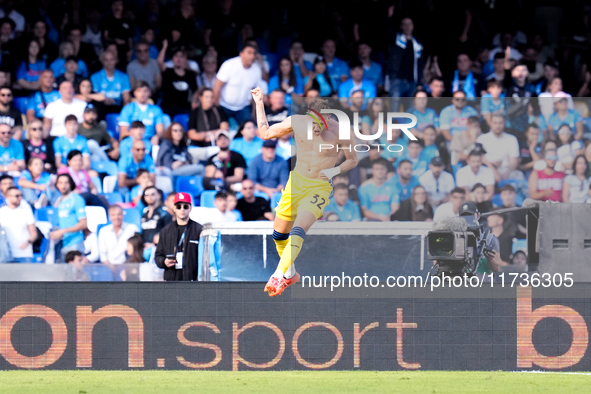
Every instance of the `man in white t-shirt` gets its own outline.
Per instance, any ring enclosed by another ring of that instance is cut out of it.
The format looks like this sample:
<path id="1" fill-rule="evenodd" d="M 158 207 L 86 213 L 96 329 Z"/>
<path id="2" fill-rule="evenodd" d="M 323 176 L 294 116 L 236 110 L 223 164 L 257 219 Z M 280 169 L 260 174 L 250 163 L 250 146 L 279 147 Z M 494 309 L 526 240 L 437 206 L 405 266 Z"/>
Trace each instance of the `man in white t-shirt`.
<path id="1" fill-rule="evenodd" d="M 501 114 L 493 114 L 491 121 L 491 130 L 487 133 L 482 135 L 477 138 L 477 142 L 481 143 L 486 152 L 483 158 L 483 164 L 492 170 L 494 174 L 496 183 L 503 179 L 515 178 L 519 176 L 513 172 L 518 168 L 520 160 L 519 144 L 516 137 L 508 133 L 504 132 L 505 124 L 505 117 Z"/>
<path id="2" fill-rule="evenodd" d="M 258 86 L 267 87 L 266 83 L 262 78 L 262 71 L 259 65 L 255 61 L 257 50 L 251 43 L 246 43 L 243 48 L 238 57 L 231 58 L 222 64 L 216 76 L 216 81 L 213 89 L 215 103 L 223 108 L 229 118 L 234 118 L 239 124 L 246 120 L 251 119 L 251 90 Z M 264 89 L 264 94 L 268 93 Z"/>
<path id="3" fill-rule="evenodd" d="M 445 164 L 441 157 L 437 156 L 432 159 L 429 165 L 429 170 L 419 177 L 419 182 L 425 189 L 429 196 L 429 202 L 432 207 L 436 207 L 443 203 L 447 202 L 449 199 L 451 191 L 455 188 L 455 182 L 453 176 L 444 170 Z"/>
<path id="4" fill-rule="evenodd" d="M 0 209 L 0 225 L 6 234 L 11 253 L 12 258 L 33 258 L 33 253 L 32 243 L 37 239 L 37 231 L 35 225 L 35 220 L 30 207 L 27 203 L 22 201 L 22 194 L 20 190 L 13 186 L 8 189 L 5 194 L 7 205 Z"/>
<path id="5" fill-rule="evenodd" d="M 473 187 L 476 183 L 480 183 L 485 186 L 490 199 L 494 196 L 494 187 L 495 183 L 494 174 L 492 170 L 482 164 L 483 160 L 483 156 L 486 152 L 480 143 L 475 143 L 474 146 L 470 152 L 467 161 L 467 166 L 464 167 L 458 170 L 456 174 L 456 183 L 458 187 L 463 187 L 467 194 L 471 192 Z"/>
<path id="6" fill-rule="evenodd" d="M 461 204 L 465 202 L 466 193 L 464 189 L 459 187 L 455 187 L 452 191 L 450 195 L 450 201 L 442 204 L 436 209 L 434 216 L 433 221 L 436 222 L 444 218 L 451 217 L 458 217 Z"/>
<path id="7" fill-rule="evenodd" d="M 221 222 L 236 222 L 236 216 L 231 212 L 227 211 L 227 194 L 224 192 L 218 192 L 214 198 L 214 204 L 215 208 L 207 208 L 201 207 L 193 209 L 191 212 L 190 218 L 195 221 L 202 224 Z"/>
<path id="8" fill-rule="evenodd" d="M 59 92 L 62 98 L 47 105 L 44 114 L 43 126 L 44 136 L 46 137 L 49 135 L 56 137 L 62 136 L 66 134 L 65 119 L 68 115 L 74 115 L 78 118 L 78 123 L 82 123 L 84 120 L 83 114 L 87 104 L 85 101 L 78 99 L 74 97 L 74 89 L 72 83 L 68 81 L 63 81 L 59 87 Z"/>

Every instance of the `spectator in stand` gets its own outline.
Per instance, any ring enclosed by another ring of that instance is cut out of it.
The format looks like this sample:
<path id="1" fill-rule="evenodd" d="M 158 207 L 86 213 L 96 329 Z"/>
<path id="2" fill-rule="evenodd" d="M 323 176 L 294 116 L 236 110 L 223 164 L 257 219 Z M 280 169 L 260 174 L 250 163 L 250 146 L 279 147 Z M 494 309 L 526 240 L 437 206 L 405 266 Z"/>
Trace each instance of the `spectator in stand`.
<path id="1" fill-rule="evenodd" d="M 450 144 L 451 158 L 451 162 L 452 166 L 461 165 L 465 164 L 469 154 L 481 133 L 482 135 L 479 118 L 476 116 L 470 116 L 467 122 L 467 126 L 466 130 L 458 132 L 457 134 L 453 136 Z"/>
<path id="2" fill-rule="evenodd" d="M 53 140 L 53 151 L 54 149 L 56 167 L 58 170 L 66 166 L 68 157 L 70 152 L 75 150 L 80 152 L 83 156 L 82 167 L 85 170 L 90 170 L 90 153 L 88 147 L 86 138 L 77 134 L 78 126 L 78 121 L 75 115 L 68 115 L 65 120 L 66 134 Z"/>
<path id="3" fill-rule="evenodd" d="M 91 161 L 106 161 L 110 159 L 115 160 L 119 159 L 119 142 L 108 133 L 104 122 L 97 122 L 98 118 L 98 113 L 95 107 L 87 106 L 83 115 L 84 121 L 78 125 L 77 134 L 87 139 L 87 143 L 91 158 Z"/>
<path id="4" fill-rule="evenodd" d="M 20 262 L 33 257 L 33 244 L 37 238 L 37 230 L 31 208 L 27 205 L 23 207 L 22 200 L 23 195 L 18 188 L 12 186 L 6 190 L 5 196 L 7 205 L 0 208 L 0 226 L 5 233 L 8 241 L 8 245 L 13 261 Z"/>
<path id="5" fill-rule="evenodd" d="M 149 171 L 152 183 L 155 183 L 155 167 L 151 156 L 146 154 L 146 145 L 143 140 L 133 140 L 131 155 L 122 155 L 118 163 L 118 184 L 120 189 L 124 189 L 131 188 L 137 184 L 136 176 L 139 169 L 143 168 Z"/>
<path id="6" fill-rule="evenodd" d="M 50 174 L 44 171 L 43 162 L 40 158 L 31 158 L 28 162 L 27 170 L 23 171 L 18 181 L 18 185 L 21 189 L 23 194 L 23 198 L 32 206 L 38 209 L 47 205 L 51 198 L 49 187 L 51 180 Z"/>
<path id="7" fill-rule="evenodd" d="M 486 89 L 484 79 L 481 74 L 477 74 L 472 71 L 473 61 L 467 53 L 460 53 L 457 57 L 457 68 L 454 72 L 453 76 L 449 77 L 447 82 L 448 90 L 453 93 L 458 91 L 462 91 L 465 93 L 465 97 L 470 98 L 480 97 Z"/>
<path id="8" fill-rule="evenodd" d="M 158 63 L 162 76 L 162 107 L 165 113 L 174 118 L 175 115 L 189 113 L 197 104 L 197 88 L 196 73 L 189 68 L 187 54 L 184 47 L 177 47 L 172 49 L 172 59 L 173 67 L 168 68 L 164 61 L 164 58 L 168 44 L 168 40 L 164 40 L 162 49 L 159 54 L 158 59 Z"/>
<path id="9" fill-rule="evenodd" d="M 100 256 L 100 261 L 102 264 L 115 265 L 123 264 L 127 261 L 126 254 L 128 240 L 140 231 L 135 224 L 124 223 L 124 214 L 123 209 L 118 205 L 111 205 L 108 210 L 109 221 L 112 223 L 102 227 L 98 235 L 98 240 Z"/>
<path id="10" fill-rule="evenodd" d="M 88 77 L 88 70 L 87 66 L 84 61 L 77 59 L 74 55 L 74 44 L 69 41 L 64 41 L 60 44 L 59 51 L 59 57 L 51 63 L 50 68 L 53 72 L 55 77 L 58 78 L 66 72 L 66 63 L 68 58 L 73 58 L 76 62 L 77 66 L 77 74 L 84 78 Z"/>
<path id="11" fill-rule="evenodd" d="M 586 175 L 589 165 L 584 155 L 577 155 L 573 164 L 573 174 L 566 176 L 564 180 L 562 194 L 562 202 L 567 203 L 585 203 L 589 195 L 589 189 L 591 185 L 591 179 L 586 177 Z"/>
<path id="12" fill-rule="evenodd" d="M 230 149 L 230 135 L 224 130 L 219 130 L 216 135 L 216 143 L 220 150 L 217 154 L 212 156 L 207 160 L 206 165 L 203 185 L 206 190 L 230 189 L 233 184 L 241 182 L 244 178 L 245 170 L 247 166 L 244 157 L 239 153 Z"/>
<path id="13" fill-rule="evenodd" d="M 384 85 L 382 67 L 381 65 L 371 60 L 372 47 L 368 42 L 364 41 L 358 41 L 357 46 L 358 60 L 362 63 L 363 67 L 364 75 L 363 73 L 364 78 L 370 81 L 376 88 L 377 92 L 383 91 Z"/>
<path id="14" fill-rule="evenodd" d="M 547 137 L 550 138 L 559 130 L 562 125 L 568 125 L 570 129 L 576 131 L 574 139 L 579 140 L 583 139 L 584 128 L 583 121 L 578 111 L 568 108 L 568 96 L 563 92 L 559 92 L 554 95 L 554 102 L 556 111 L 549 117 L 547 128 Z"/>
<path id="15" fill-rule="evenodd" d="M 434 222 L 438 222 L 440 220 L 444 218 L 451 217 L 458 217 L 459 215 L 460 206 L 465 202 L 466 198 L 466 190 L 461 187 L 455 187 L 451 192 L 450 197 L 450 201 L 442 204 L 436 209 L 433 219 Z"/>
<path id="16" fill-rule="evenodd" d="M 304 86 L 304 92 L 307 93 L 313 90 L 318 91 L 320 97 L 331 97 L 336 90 L 331 78 L 327 67 L 327 63 L 324 57 L 320 56 L 317 56 L 314 62 L 313 68 L 303 80 Z"/>
<path id="17" fill-rule="evenodd" d="M 574 140 L 573 132 L 569 126 L 563 123 L 558 130 L 558 134 L 557 147 L 558 145 L 557 154 L 561 166 L 561 170 L 572 174 L 573 162 L 575 157 L 583 153 L 584 145 L 582 141 L 578 140 Z"/>
<path id="18" fill-rule="evenodd" d="M 60 84 L 59 91 L 61 98 L 50 103 L 45 110 L 43 123 L 44 135 L 46 137 L 50 135 L 54 137 L 59 137 L 66 134 L 65 119 L 71 115 L 75 117 L 78 123 L 84 121 L 83 114 L 87 104 L 87 103 L 74 97 L 74 89 L 72 83 L 65 81 Z"/>
<path id="19" fill-rule="evenodd" d="M 495 183 L 494 172 L 489 168 L 483 165 L 483 157 L 487 152 L 480 143 L 475 143 L 468 156 L 467 165 L 457 171 L 456 178 L 456 183 L 458 187 L 463 187 L 466 193 L 469 193 L 476 183 L 480 183 L 485 186 L 488 194 L 491 200 L 494 194 L 494 189 Z"/>
<path id="20" fill-rule="evenodd" d="M 162 192 L 154 186 L 149 186 L 144 189 L 142 196 L 142 201 L 145 206 L 142 212 L 141 224 L 142 230 L 142 236 L 147 248 L 155 245 L 154 237 L 159 234 L 162 229 L 172 221 L 172 218 L 163 204 L 162 197 Z"/>
<path id="21" fill-rule="evenodd" d="M 274 89 L 271 93 L 269 97 L 269 102 L 270 106 L 266 108 L 266 116 L 269 126 L 280 123 L 286 119 L 290 115 L 290 110 L 286 106 L 286 96 L 283 90 L 279 89 Z"/>
<path id="22" fill-rule="evenodd" d="M 378 97 L 373 100 L 371 104 L 360 119 L 360 129 L 362 134 L 367 135 L 373 135 L 377 134 L 379 127 L 383 127 L 383 130 L 387 130 L 385 126 L 387 122 L 384 116 L 384 105 L 385 107 L 384 98 Z M 382 114 L 382 117 L 379 115 Z"/>
<path id="23" fill-rule="evenodd" d="M 151 180 L 149 172 L 145 169 L 138 169 L 136 177 L 137 185 L 132 188 L 130 193 L 131 201 L 138 209 L 143 209 L 144 203 L 142 199 L 144 191 L 149 187 L 154 186 Z"/>
<path id="24" fill-rule="evenodd" d="M 417 178 L 418 178 L 426 172 L 429 164 L 429 161 L 424 158 L 422 154 L 424 144 L 422 140 L 409 140 L 408 144 L 407 153 L 405 159 L 411 162 L 412 166 L 412 175 Z"/>
<path id="25" fill-rule="evenodd" d="M 256 124 L 251 120 L 247 120 L 241 124 L 236 135 L 230 144 L 230 149 L 241 154 L 247 165 L 256 157 L 260 154 L 264 141 L 257 136 Z"/>
<path id="26" fill-rule="evenodd" d="M 255 187 L 255 183 L 250 179 L 246 179 L 242 181 L 242 187 L 241 189 L 242 197 L 238 200 L 236 208 L 241 214 L 244 221 L 250 221 L 265 220 L 272 221 L 274 220 L 274 216 L 271 210 L 269 201 L 264 198 L 260 197 L 254 195 Z"/>
<path id="27" fill-rule="evenodd" d="M 282 136 L 277 139 L 277 155 L 285 160 L 290 160 L 292 156 L 292 150 L 291 141 L 292 133 Z"/>
<path id="28" fill-rule="evenodd" d="M 6 192 L 10 187 L 14 187 L 15 185 L 13 177 L 7 174 L 3 174 L 1 175 L 0 176 L 0 207 L 2 207 L 6 205 Z"/>
<path id="29" fill-rule="evenodd" d="M 501 265 L 508 265 L 510 260 L 513 240 L 516 234 L 516 228 L 512 223 L 507 220 L 507 215 L 496 213 L 491 215 L 487 216 L 487 224 L 490 229 L 491 233 L 497 237 L 500 247 L 500 252 Z"/>
<path id="30" fill-rule="evenodd" d="M 492 128 L 492 117 L 496 114 L 505 115 L 505 99 L 503 93 L 503 87 L 501 82 L 493 78 L 488 80 L 487 85 L 487 94 L 484 95 L 481 100 L 481 113 L 489 128 Z"/>
<path id="31" fill-rule="evenodd" d="M 391 220 L 391 216 L 399 209 L 400 203 L 400 194 L 398 188 L 390 182 L 386 182 L 388 164 L 385 159 L 379 159 L 374 162 L 372 166 L 372 178 L 363 183 L 359 189 L 360 205 L 364 216 L 367 220 L 374 221 L 382 221 L 387 222 Z"/>
<path id="32" fill-rule="evenodd" d="M 416 39 L 413 35 L 414 28 L 414 24 L 412 19 L 408 17 L 403 18 L 400 23 L 398 32 L 394 27 L 394 18 L 390 15 L 391 23 L 388 29 L 388 67 L 386 71 L 389 77 L 390 85 L 389 96 L 395 98 L 392 102 L 392 110 L 398 111 L 400 103 L 396 98 L 411 96 L 421 82 L 422 78 L 422 73 L 424 66 L 423 47 Z"/>
<path id="33" fill-rule="evenodd" d="M 137 58 L 129 63 L 126 68 L 126 72 L 128 76 L 132 91 L 137 87 L 139 82 L 143 81 L 147 83 L 149 88 L 154 96 L 162 86 L 162 77 L 160 68 L 156 60 L 150 58 L 150 45 L 146 42 L 142 40 L 135 45 L 135 51 Z"/>
<path id="34" fill-rule="evenodd" d="M 164 137 L 161 143 L 156 163 L 156 169 L 159 174 L 164 176 L 173 177 L 173 183 L 175 183 L 175 178 L 179 176 L 201 176 L 204 172 L 204 165 L 197 163 L 193 164 L 192 159 L 187 147 L 187 135 L 182 125 L 177 122 L 172 122 L 164 134 Z"/>
<path id="35" fill-rule="evenodd" d="M 16 86 L 20 89 L 25 91 L 26 93 L 31 94 L 40 88 L 39 78 L 42 72 L 47 68 L 47 63 L 40 58 L 40 46 L 37 40 L 33 38 L 28 41 L 26 45 L 27 49 L 27 53 L 25 59 L 20 64 L 16 72 Z"/>
<path id="36" fill-rule="evenodd" d="M 519 144 L 516 137 L 505 132 L 505 117 L 501 114 L 496 114 L 492 115 L 491 124 L 491 131 L 478 137 L 477 142 L 482 144 L 483 148 L 487 153 L 483 156 L 483 164 L 493 171 L 495 178 L 495 182 L 499 182 L 503 179 L 523 179 L 523 175 L 517 168 L 519 164 Z"/>
<path id="37" fill-rule="evenodd" d="M 221 191 L 216 193 L 214 200 L 214 208 L 207 208 L 203 207 L 197 208 L 192 211 L 191 218 L 199 223 L 235 222 L 236 220 L 236 216 L 227 210 L 227 193 Z"/>
<path id="38" fill-rule="evenodd" d="M 248 43 L 243 46 L 239 56 L 235 57 L 224 62 L 221 66 L 216 76 L 216 82 L 214 88 L 214 102 L 222 107 L 229 118 L 234 118 L 238 124 L 251 118 L 251 90 L 258 86 L 267 87 L 266 83 L 262 79 L 262 71 L 259 65 L 255 61 L 257 50 L 252 44 Z"/>
<path id="39" fill-rule="evenodd" d="M 433 210 L 428 201 L 428 197 L 425 188 L 420 185 L 416 185 L 413 190 L 410 198 L 401 202 L 400 207 L 392 216 L 392 221 L 419 221 L 423 222 L 428 221 L 428 222 L 433 221 Z"/>
<path id="40" fill-rule="evenodd" d="M 312 70 L 313 66 L 310 62 L 304 59 L 305 51 L 302 42 L 298 40 L 293 40 L 290 47 L 289 53 L 289 57 L 293 67 L 296 77 L 302 80 L 307 76 L 309 71 Z"/>
<path id="41" fill-rule="evenodd" d="M 517 228 L 517 232 L 516 237 L 519 239 L 525 239 L 527 231 L 526 228 L 526 223 L 527 211 L 523 210 L 524 211 L 515 211 L 507 213 L 507 220 L 513 224 Z M 515 188 L 510 184 L 505 184 L 500 190 L 500 197 L 503 203 L 503 205 L 499 207 L 500 209 L 517 207 L 516 200 L 516 196 L 517 196 Z"/>
<path id="42" fill-rule="evenodd" d="M 97 55 L 92 45 L 82 41 L 83 33 L 81 26 L 74 24 L 70 24 L 65 27 L 65 35 L 70 42 L 72 43 L 73 47 L 73 51 L 72 55 L 84 62 L 87 66 L 91 66 L 97 59 Z"/>
<path id="43" fill-rule="evenodd" d="M 505 54 L 501 51 L 494 55 L 494 57 L 491 62 L 492 64 L 492 70 L 489 69 L 490 74 L 482 72 L 485 76 L 487 81 L 494 79 L 501 83 L 501 87 L 505 76 L 505 71 L 504 67 L 505 63 Z"/>
<path id="44" fill-rule="evenodd" d="M 13 106 L 13 98 L 12 91 L 10 87 L 5 86 L 0 88 L 0 123 L 7 124 L 12 127 L 18 126 L 21 127 L 23 125 L 21 113 Z"/>
<path id="45" fill-rule="evenodd" d="M 423 131 L 423 138 L 422 138 L 424 145 L 423 149 L 421 153 L 421 159 L 429 163 L 430 163 L 433 158 L 441 156 L 436 143 L 436 140 L 438 135 L 436 129 L 432 126 L 427 126 Z"/>
<path id="46" fill-rule="evenodd" d="M 60 99 L 60 93 L 54 88 L 55 80 L 52 70 L 47 69 L 42 71 L 39 77 L 39 90 L 29 97 L 27 108 L 27 121 L 32 122 L 35 118 L 39 119 L 43 118 L 46 107 L 52 102 Z"/>
<path id="47" fill-rule="evenodd" d="M 202 63 L 203 72 L 197 76 L 197 89 L 206 88 L 212 89 L 215 85 L 216 78 L 217 72 L 217 57 L 210 54 L 206 54 L 203 58 Z"/>
<path id="48" fill-rule="evenodd" d="M 413 190 L 415 186 L 419 185 L 419 182 L 416 176 L 413 175 L 413 171 L 412 162 L 407 159 L 403 159 L 399 164 L 397 168 L 397 175 L 391 177 L 387 182 L 391 184 L 399 191 L 400 201 L 402 201 L 410 198 Z"/>
<path id="49" fill-rule="evenodd" d="M 229 131 L 229 126 L 228 119 L 225 112 L 221 107 L 214 105 L 213 92 L 210 88 L 204 87 L 199 90 L 199 105 L 191 111 L 188 126 L 188 136 L 190 140 L 191 149 L 189 150 L 193 157 L 193 161 L 198 161 L 205 160 L 217 152 L 218 148 L 215 145 L 215 134 L 220 130 Z"/>
<path id="50" fill-rule="evenodd" d="M 354 221 L 361 221 L 360 207 L 349 199 L 349 191 L 348 186 L 342 183 L 334 185 L 333 195 L 325 209 L 326 217 L 330 211 L 339 217 L 339 221 L 345 221 L 349 222 Z"/>
<path id="51" fill-rule="evenodd" d="M 499 39 L 497 43 L 498 46 L 489 52 L 489 59 L 493 60 L 497 53 L 507 52 L 507 49 L 509 46 L 510 54 L 509 58 L 514 61 L 518 61 L 522 58 L 522 54 L 512 47 L 516 44 L 514 31 L 504 31 L 500 32 Z"/>
<path id="52" fill-rule="evenodd" d="M 124 106 L 121 112 L 119 120 L 120 134 L 120 138 L 126 138 L 129 134 L 129 128 L 133 121 L 141 121 L 145 126 L 145 138 L 150 140 L 152 145 L 158 145 L 164 134 L 164 114 L 161 108 L 156 105 L 149 103 L 150 95 L 150 90 L 148 84 L 143 81 L 139 81 L 134 92 L 134 96 L 136 100 Z"/>
<path id="53" fill-rule="evenodd" d="M 120 158 L 132 155 L 132 147 L 135 141 L 143 141 L 145 145 L 146 151 L 146 155 L 151 156 L 152 152 L 152 145 L 149 139 L 145 138 L 145 125 L 140 121 L 136 121 L 138 120 L 132 122 L 129 128 L 129 136 L 121 140 L 120 147 Z"/>
<path id="54" fill-rule="evenodd" d="M 126 263 L 143 263 L 147 260 L 144 259 L 144 250 L 146 249 L 146 245 L 143 240 L 142 236 L 136 232 L 127 242 L 126 249 Z M 121 271 L 122 276 L 127 271 Z"/>
<path id="55" fill-rule="evenodd" d="M 394 164 L 394 166 L 397 166 L 399 162 L 403 159 L 405 155 L 405 151 L 408 147 L 408 139 L 402 135 L 402 131 L 400 129 L 394 128 L 391 134 L 392 139 L 388 139 L 389 132 L 384 132 L 379 140 L 379 144 L 384 144 L 385 148 L 381 150 L 382 157 Z"/>
<path id="56" fill-rule="evenodd" d="M 433 98 L 429 102 L 436 110 L 436 112 L 440 112 L 437 106 L 433 105 L 434 102 L 438 102 L 440 99 L 444 97 L 445 89 L 445 84 L 443 80 L 440 76 L 434 76 L 429 82 L 427 89 L 429 93 L 429 97 Z M 441 109 L 444 107 L 440 108 Z"/>
<path id="57" fill-rule="evenodd" d="M 370 81 L 364 78 L 363 79 L 364 72 L 362 63 L 358 60 L 354 58 L 349 64 L 350 73 L 351 77 L 340 84 L 338 92 L 341 104 L 346 108 L 352 104 L 348 100 L 352 93 L 360 90 L 363 91 L 363 97 L 368 98 L 372 98 L 377 96 L 376 86 Z"/>
<path id="58" fill-rule="evenodd" d="M 13 176 L 20 176 L 20 172 L 25 169 L 25 160 L 24 149 L 22 143 L 12 138 L 13 130 L 8 124 L 0 124 L 0 174 L 5 174 L 7 173 Z"/>
<path id="59" fill-rule="evenodd" d="M 96 177 L 98 174 L 94 171 L 88 171 L 83 168 L 83 157 L 80 151 L 76 150 L 71 150 L 67 156 L 67 167 L 62 167 L 58 170 L 58 174 L 69 174 L 75 185 L 74 192 L 79 194 L 84 198 L 86 205 L 97 206 L 101 206 L 107 209 L 109 204 L 103 196 L 99 196 L 97 187 L 92 181 L 91 176 Z"/>
<path id="60" fill-rule="evenodd" d="M 547 149 L 547 146 L 542 153 L 546 164 L 546 168 L 542 170 L 533 170 L 528 181 L 529 185 L 530 198 L 537 200 L 562 202 L 562 198 L 563 182 L 565 177 L 565 173 L 560 171 L 556 171 L 555 167 L 558 159 L 556 149 Z"/>
<path id="61" fill-rule="evenodd" d="M 48 27 L 46 21 L 39 19 L 33 22 L 32 29 L 33 36 L 38 42 L 40 46 L 40 52 L 39 57 L 47 63 L 45 64 L 50 64 L 58 55 L 58 49 L 57 45 L 48 38 Z"/>
<path id="62" fill-rule="evenodd" d="M 469 200 L 475 203 L 480 213 L 485 213 L 493 210 L 493 206 L 491 200 L 491 196 L 487 195 L 486 189 L 483 184 L 478 183 L 473 186 L 469 196 Z"/>
<path id="63" fill-rule="evenodd" d="M 0 18 L 0 38 L 2 57 L 1 61 L 1 65 L 6 68 L 10 67 L 11 69 L 15 66 L 17 55 L 22 51 L 18 47 L 20 43 L 16 39 L 15 41 L 13 33 L 15 26 L 15 24 L 13 20 L 7 17 Z"/>
<path id="64" fill-rule="evenodd" d="M 268 90 L 272 92 L 276 90 L 279 90 L 285 94 L 285 102 L 287 105 L 291 105 L 291 98 L 292 94 L 298 95 L 302 95 L 304 92 L 302 78 L 296 75 L 293 64 L 289 57 L 285 56 L 280 59 L 277 74 L 270 78 L 269 83 Z"/>
<path id="65" fill-rule="evenodd" d="M 349 78 L 349 67 L 345 61 L 335 57 L 336 51 L 336 42 L 332 39 L 326 39 L 323 44 L 321 51 L 325 61 L 328 73 L 331 79 L 331 83 L 335 90 L 339 89 L 340 84 Z"/>
<path id="66" fill-rule="evenodd" d="M 372 173 L 373 165 L 376 161 L 383 159 L 381 153 L 381 148 L 376 144 L 371 144 L 368 156 L 360 160 L 358 165 L 360 169 L 360 182 L 363 183 L 367 180 L 371 179 L 373 175 Z M 395 170 L 391 162 L 386 160 L 387 174 L 387 178 L 391 177 L 395 174 Z"/>
<path id="67" fill-rule="evenodd" d="M 255 184 L 255 189 L 268 195 L 270 200 L 274 194 L 281 191 L 287 183 L 289 176 L 289 169 L 286 161 L 276 155 L 276 142 L 273 140 L 266 140 L 263 145 L 261 154 L 252 159 L 248 165 L 247 175 Z"/>
<path id="68" fill-rule="evenodd" d="M 100 71 L 92 75 L 90 79 L 95 93 L 102 93 L 105 97 L 104 103 L 105 107 L 104 109 L 105 113 L 117 113 L 121 111 L 122 107 L 130 102 L 130 94 L 131 88 L 128 76 L 121 71 L 116 69 L 117 57 L 112 52 L 104 51 L 101 55 L 100 60 L 103 67 Z"/>
<path id="69" fill-rule="evenodd" d="M 434 157 L 429 164 L 429 170 L 419 177 L 419 183 L 424 187 L 428 194 L 429 202 L 431 206 L 436 208 L 441 204 L 447 202 L 449 199 L 451 191 L 455 188 L 455 182 L 453 177 L 449 172 L 444 171 L 445 165 L 444 161 L 439 157 Z"/>
<path id="70" fill-rule="evenodd" d="M 49 139 L 43 139 L 43 132 L 42 121 L 35 119 L 27 124 L 27 135 L 28 139 L 23 141 L 25 160 L 28 163 L 31 158 L 40 158 L 43 162 L 44 170 L 54 173 L 55 169 L 55 158 L 53 150 L 53 142 Z"/>
<path id="71" fill-rule="evenodd" d="M 547 123 L 550 117 L 555 111 L 556 107 L 554 97 L 558 95 L 559 97 L 563 97 L 567 98 L 567 105 L 568 109 L 573 110 L 575 109 L 573 100 L 571 95 L 567 93 L 563 92 L 563 86 L 562 79 L 557 76 L 550 81 L 548 85 L 547 91 L 540 93 L 538 103 L 539 101 L 540 110 L 541 114 L 544 118 L 545 123 Z"/>
<path id="72" fill-rule="evenodd" d="M 467 105 L 467 96 L 463 90 L 458 90 L 453 93 L 452 105 L 450 105 L 443 109 L 439 117 L 441 133 L 447 141 L 451 141 L 453 136 L 462 131 L 467 130 L 468 120 L 471 116 L 478 117 L 479 115 L 475 109 Z"/>
<path id="73" fill-rule="evenodd" d="M 523 172 L 527 179 L 535 163 L 540 160 L 541 147 L 539 142 L 540 130 L 536 124 L 533 123 L 529 125 L 525 134 L 525 139 L 520 144 L 520 163 L 519 170 Z"/>
<path id="74" fill-rule="evenodd" d="M 99 119 L 103 120 L 106 114 L 105 111 L 105 107 L 104 103 L 106 99 L 105 95 L 102 93 L 97 93 L 93 92 L 93 88 L 91 80 L 87 78 L 85 78 L 80 81 L 77 92 L 76 98 L 86 102 L 87 103 L 87 107 L 91 106 L 96 108 L 99 116 Z"/>
<path id="75" fill-rule="evenodd" d="M 133 30 L 133 24 L 123 16 L 124 10 L 124 4 L 122 0 L 115 0 L 111 2 L 111 14 L 105 17 L 102 22 L 101 27 L 103 41 L 104 43 L 113 42 L 117 45 L 117 49 L 119 54 L 119 61 L 122 65 L 124 67 L 131 58 L 133 47 L 132 40 L 134 35 Z"/>
<path id="76" fill-rule="evenodd" d="M 243 221 L 242 214 L 236 209 L 238 200 L 237 199 L 236 193 L 233 191 L 228 191 L 227 194 L 227 206 L 226 211 L 234 215 L 236 221 Z"/>
<path id="77" fill-rule="evenodd" d="M 56 249 L 61 250 L 61 254 L 56 252 L 56 260 L 64 260 L 64 256 L 70 251 L 76 250 L 82 252 L 85 250 L 84 243 L 84 231 L 87 227 L 86 211 L 85 210 L 86 205 L 84 199 L 78 194 L 73 192 L 76 186 L 73 180 L 69 174 L 59 174 L 56 180 L 56 187 L 60 193 L 60 196 L 56 202 L 57 210 L 58 208 L 59 229 L 50 232 L 49 238 L 62 245 Z"/>
<path id="78" fill-rule="evenodd" d="M 439 127 L 439 116 L 435 110 L 427 107 L 428 103 L 428 96 L 425 90 L 421 87 L 418 87 L 414 94 L 414 104 L 407 112 L 413 115 L 417 118 L 417 124 L 411 131 L 417 138 L 423 138 L 423 131 L 428 127 L 434 127 L 436 131 Z"/>
<path id="79" fill-rule="evenodd" d="M 65 81 L 71 82 L 74 87 L 75 91 L 79 91 L 79 85 L 84 79 L 78 72 L 79 68 L 78 61 L 74 56 L 68 56 L 65 60 L 64 68 L 64 72 L 56 78 L 56 82 L 58 86 Z"/>

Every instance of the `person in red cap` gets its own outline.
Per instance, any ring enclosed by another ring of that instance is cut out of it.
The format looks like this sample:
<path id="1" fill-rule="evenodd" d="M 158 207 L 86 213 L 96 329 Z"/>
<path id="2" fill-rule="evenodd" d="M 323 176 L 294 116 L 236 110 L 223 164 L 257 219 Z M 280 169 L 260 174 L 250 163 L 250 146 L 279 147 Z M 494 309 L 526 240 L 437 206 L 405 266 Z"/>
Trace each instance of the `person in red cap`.
<path id="1" fill-rule="evenodd" d="M 198 265 L 198 245 L 200 236 L 203 226 L 189 218 L 192 207 L 192 199 L 190 194 L 181 192 L 175 195 L 174 204 L 174 211 L 176 219 L 162 229 L 160 233 L 160 239 L 157 246 L 155 260 L 157 265 L 165 270 L 164 275 L 164 280 L 169 281 L 197 281 L 198 275 L 197 269 Z"/>

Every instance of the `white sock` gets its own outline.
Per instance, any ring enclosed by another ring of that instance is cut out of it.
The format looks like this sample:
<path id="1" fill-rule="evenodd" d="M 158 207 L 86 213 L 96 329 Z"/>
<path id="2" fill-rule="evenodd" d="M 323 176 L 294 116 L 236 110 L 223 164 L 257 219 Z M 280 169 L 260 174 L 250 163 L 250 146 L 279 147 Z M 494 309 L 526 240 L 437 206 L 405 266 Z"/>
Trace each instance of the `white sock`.
<path id="1" fill-rule="evenodd" d="M 283 276 L 287 279 L 289 279 L 295 276 L 296 272 L 295 268 L 295 264 L 292 263 L 292 264 L 287 270 Z"/>
<path id="2" fill-rule="evenodd" d="M 280 279 L 282 278 L 284 274 L 282 270 L 278 269 L 273 273 L 274 274 L 270 277 L 274 277 Z"/>

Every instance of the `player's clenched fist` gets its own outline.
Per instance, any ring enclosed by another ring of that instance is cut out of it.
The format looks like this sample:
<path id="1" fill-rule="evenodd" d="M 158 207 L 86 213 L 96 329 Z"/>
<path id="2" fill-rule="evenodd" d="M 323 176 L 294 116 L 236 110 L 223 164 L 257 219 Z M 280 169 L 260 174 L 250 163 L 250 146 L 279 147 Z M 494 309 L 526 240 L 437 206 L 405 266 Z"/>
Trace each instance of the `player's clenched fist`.
<path id="1" fill-rule="evenodd" d="M 259 87 L 257 87 L 251 90 L 251 92 L 255 103 L 258 103 L 263 101 L 263 92 L 261 88 Z"/>

